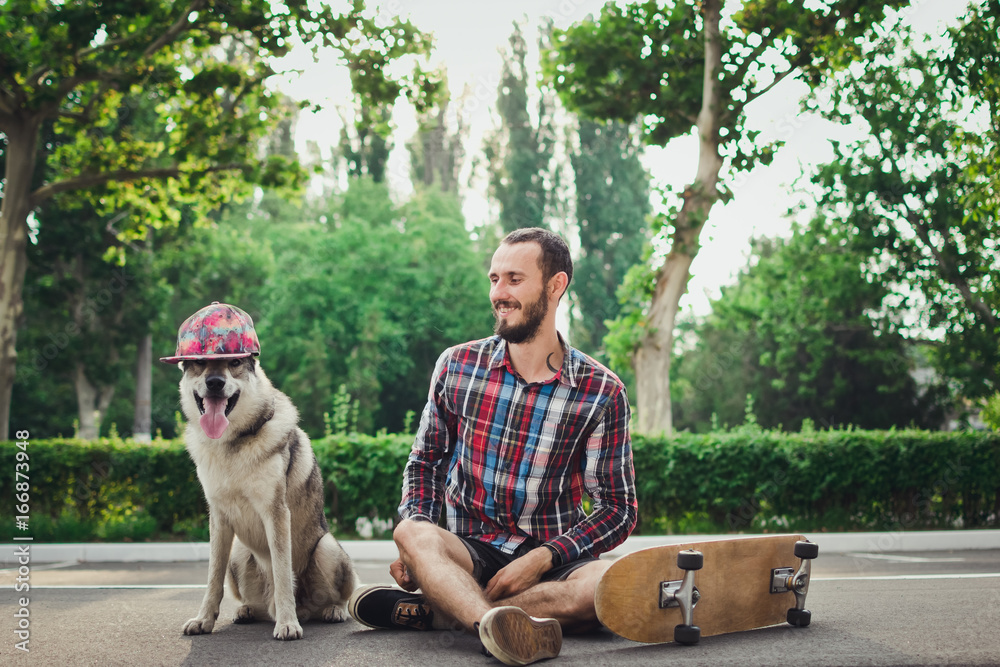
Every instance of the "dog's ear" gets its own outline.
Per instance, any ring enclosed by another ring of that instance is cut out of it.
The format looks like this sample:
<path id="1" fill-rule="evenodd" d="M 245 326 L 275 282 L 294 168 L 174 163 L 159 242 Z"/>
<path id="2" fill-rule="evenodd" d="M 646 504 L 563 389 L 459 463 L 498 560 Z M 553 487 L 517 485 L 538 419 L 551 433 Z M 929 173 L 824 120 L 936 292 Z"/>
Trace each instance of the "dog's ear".
<path id="1" fill-rule="evenodd" d="M 256 357 L 251 356 L 247 358 L 250 372 L 255 374 L 257 364 Z"/>
<path id="2" fill-rule="evenodd" d="M 177 365 L 181 372 L 183 373 L 185 369 L 185 361 L 181 360 L 183 361 L 179 361 Z"/>

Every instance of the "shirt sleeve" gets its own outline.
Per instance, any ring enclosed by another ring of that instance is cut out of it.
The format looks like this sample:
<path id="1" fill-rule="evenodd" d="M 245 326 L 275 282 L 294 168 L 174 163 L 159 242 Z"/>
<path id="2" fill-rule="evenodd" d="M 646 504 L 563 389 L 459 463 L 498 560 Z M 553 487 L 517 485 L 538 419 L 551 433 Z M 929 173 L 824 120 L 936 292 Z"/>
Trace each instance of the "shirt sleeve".
<path id="1" fill-rule="evenodd" d="M 402 519 L 421 517 L 437 523 L 443 506 L 446 472 L 455 441 L 457 421 L 447 408 L 444 395 L 445 381 L 452 350 L 448 349 L 438 358 L 432 377 L 427 401 L 421 415 L 419 427 L 404 470 L 401 503 L 397 511 Z"/>
<path id="2" fill-rule="evenodd" d="M 572 562 L 583 555 L 597 556 L 621 544 L 635 527 L 637 519 L 637 504 L 631 442 L 629 430 L 630 410 L 624 388 L 619 387 L 610 399 L 602 419 L 588 439 L 582 463 L 584 488 L 593 501 L 592 512 L 564 534 L 547 541 L 557 552 L 562 563 Z"/>

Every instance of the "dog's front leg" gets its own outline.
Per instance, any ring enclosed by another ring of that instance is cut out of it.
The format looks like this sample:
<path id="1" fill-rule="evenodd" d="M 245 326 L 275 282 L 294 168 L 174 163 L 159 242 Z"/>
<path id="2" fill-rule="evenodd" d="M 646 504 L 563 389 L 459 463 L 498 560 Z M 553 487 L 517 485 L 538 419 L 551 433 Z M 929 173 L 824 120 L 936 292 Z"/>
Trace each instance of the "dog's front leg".
<path id="1" fill-rule="evenodd" d="M 191 635 L 211 633 L 219 614 L 220 606 L 224 593 L 224 581 L 234 537 L 234 531 L 229 524 L 210 511 L 210 537 L 209 574 L 206 593 L 197 616 L 185 623 L 183 630 L 185 635 Z"/>
<path id="2" fill-rule="evenodd" d="M 273 634 L 276 639 L 287 640 L 300 639 L 304 634 L 297 618 L 295 607 L 290 518 L 290 512 L 282 496 L 270 510 L 264 522 L 271 558 L 271 571 L 273 579 L 273 591 L 276 623 Z"/>

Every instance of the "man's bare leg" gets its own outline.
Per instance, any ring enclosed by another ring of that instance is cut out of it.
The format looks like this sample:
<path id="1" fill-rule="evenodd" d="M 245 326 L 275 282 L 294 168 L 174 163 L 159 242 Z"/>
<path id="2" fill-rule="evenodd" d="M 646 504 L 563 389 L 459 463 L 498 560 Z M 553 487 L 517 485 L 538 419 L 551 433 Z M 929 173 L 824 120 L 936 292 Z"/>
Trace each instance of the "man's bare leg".
<path id="1" fill-rule="evenodd" d="M 455 621 L 471 633 L 474 625 L 490 609 L 497 606 L 517 606 L 536 618 L 556 618 L 566 633 L 583 632 L 599 627 L 594 602 L 596 587 L 601 576 L 610 565 L 609 561 L 594 561 L 577 569 L 564 581 L 542 582 L 512 597 L 491 602 L 486 599 L 482 589 L 472 576 L 473 563 L 466 546 L 457 536 L 429 522 L 402 521 L 393 534 L 402 561 L 435 612 Z"/>
<path id="2" fill-rule="evenodd" d="M 400 558 L 413 580 L 417 583 L 434 611 L 459 624 L 467 631 L 473 632 L 473 627 L 492 606 L 486 599 L 481 587 L 472 575 L 473 563 L 466 546 L 458 537 L 430 522 L 405 520 L 395 528 L 393 538 L 399 550 Z"/>
<path id="3" fill-rule="evenodd" d="M 563 581 L 542 582 L 514 596 L 496 602 L 495 606 L 517 606 L 532 616 L 539 618 L 556 618 L 565 633 L 577 633 L 590 631 L 601 626 L 597 618 L 594 599 L 598 581 L 610 565 L 610 561 L 599 560 L 588 563 L 574 571 Z"/>

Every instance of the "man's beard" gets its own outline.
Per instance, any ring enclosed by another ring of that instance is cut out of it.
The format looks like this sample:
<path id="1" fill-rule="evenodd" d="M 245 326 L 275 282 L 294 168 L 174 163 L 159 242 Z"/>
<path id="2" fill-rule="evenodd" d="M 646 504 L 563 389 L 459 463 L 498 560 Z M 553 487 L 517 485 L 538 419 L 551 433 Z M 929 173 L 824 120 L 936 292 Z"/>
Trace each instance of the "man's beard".
<path id="1" fill-rule="evenodd" d="M 506 319 L 500 317 L 497 306 L 512 306 L 514 302 L 506 301 L 498 301 L 493 304 L 494 314 L 496 318 L 494 332 L 510 344 L 519 344 L 529 342 L 535 338 L 539 331 L 548 311 L 548 303 L 543 289 L 536 300 L 520 307 L 522 320 L 519 324 L 513 325 L 508 324 Z"/>

